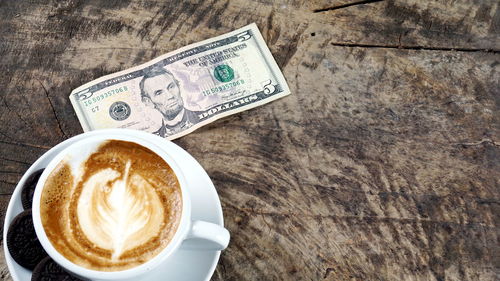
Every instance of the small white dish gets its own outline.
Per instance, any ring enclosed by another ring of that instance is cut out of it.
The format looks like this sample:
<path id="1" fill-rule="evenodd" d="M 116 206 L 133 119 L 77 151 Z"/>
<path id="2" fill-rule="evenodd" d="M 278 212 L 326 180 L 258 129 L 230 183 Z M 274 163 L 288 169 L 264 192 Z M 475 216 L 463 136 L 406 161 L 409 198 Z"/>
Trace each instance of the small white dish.
<path id="1" fill-rule="evenodd" d="M 213 274 L 220 256 L 220 251 L 194 250 L 187 250 L 193 248 L 202 248 L 204 245 L 193 245 L 202 241 L 185 241 L 177 252 L 156 270 L 140 280 L 145 281 L 176 280 L 196 281 L 209 280 Z M 208 221 L 223 226 L 223 216 L 219 198 L 212 182 L 203 168 L 192 156 L 180 147 L 175 145 L 176 149 L 174 153 L 189 160 L 178 165 L 192 171 L 193 176 L 186 179 L 192 204 L 192 219 Z M 97 130 L 73 137 L 55 146 L 44 154 L 28 169 L 19 182 L 14 191 L 7 209 L 4 224 L 3 242 L 5 257 L 9 270 L 14 281 L 31 281 L 31 271 L 19 266 L 12 258 L 7 248 L 5 239 L 9 225 L 16 215 L 23 211 L 20 195 L 22 187 L 28 176 L 39 169 L 45 168 L 52 158 L 70 144 L 88 135 L 100 134 L 101 132 Z M 140 132 L 144 137 L 155 143 L 160 147 L 167 140 L 152 134 Z M 121 129 L 113 129 L 120 132 Z"/>

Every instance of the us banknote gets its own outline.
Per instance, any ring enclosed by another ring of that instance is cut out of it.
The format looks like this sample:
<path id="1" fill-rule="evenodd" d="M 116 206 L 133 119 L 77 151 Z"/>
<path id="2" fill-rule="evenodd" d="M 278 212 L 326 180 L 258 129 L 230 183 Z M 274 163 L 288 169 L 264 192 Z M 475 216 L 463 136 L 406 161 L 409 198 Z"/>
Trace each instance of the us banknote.
<path id="1" fill-rule="evenodd" d="M 223 35 L 190 45 L 163 55 L 144 64 L 94 80 L 72 91 L 70 99 L 84 131 L 108 128 L 126 128 L 147 131 L 169 139 L 178 138 L 220 118 L 259 106 L 290 94 L 289 88 L 281 72 L 256 25 L 252 24 Z"/>

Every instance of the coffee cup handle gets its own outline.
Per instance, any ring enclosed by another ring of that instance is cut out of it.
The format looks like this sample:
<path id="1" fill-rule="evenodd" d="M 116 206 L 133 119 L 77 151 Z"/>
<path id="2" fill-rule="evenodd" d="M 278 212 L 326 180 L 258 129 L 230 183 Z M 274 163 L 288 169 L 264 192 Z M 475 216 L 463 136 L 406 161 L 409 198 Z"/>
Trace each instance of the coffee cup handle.
<path id="1" fill-rule="evenodd" d="M 185 241 L 182 248 L 184 249 L 197 250 L 214 250 L 216 251 L 223 250 L 227 247 L 229 243 L 230 237 L 229 231 L 220 225 L 203 221 L 192 221 L 190 228 Z M 191 240 L 206 240 L 204 241 L 198 241 L 203 243 L 197 243 Z"/>

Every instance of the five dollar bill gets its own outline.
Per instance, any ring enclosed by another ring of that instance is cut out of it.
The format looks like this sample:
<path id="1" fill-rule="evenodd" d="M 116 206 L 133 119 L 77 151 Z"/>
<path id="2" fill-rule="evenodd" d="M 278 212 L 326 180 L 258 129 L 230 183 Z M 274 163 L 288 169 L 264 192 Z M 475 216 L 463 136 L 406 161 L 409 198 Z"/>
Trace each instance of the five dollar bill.
<path id="1" fill-rule="evenodd" d="M 220 118 L 259 106 L 290 94 L 289 88 L 281 72 L 256 25 L 252 24 L 226 34 L 193 44 L 163 55 L 144 64 L 94 80 L 72 91 L 70 99 L 84 131 L 108 128 L 126 128 L 146 131 L 171 140 L 180 137 Z"/>

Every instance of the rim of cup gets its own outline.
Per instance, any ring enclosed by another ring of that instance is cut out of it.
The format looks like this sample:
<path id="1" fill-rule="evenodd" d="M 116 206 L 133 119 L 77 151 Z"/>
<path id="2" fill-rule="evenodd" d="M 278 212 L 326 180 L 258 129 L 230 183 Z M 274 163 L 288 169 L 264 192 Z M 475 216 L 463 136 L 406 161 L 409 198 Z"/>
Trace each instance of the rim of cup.
<path id="1" fill-rule="evenodd" d="M 186 181 L 183 173 L 174 159 L 168 154 L 168 147 L 173 144 L 169 142 L 165 142 L 165 146 L 161 147 L 142 137 L 133 135 L 133 132 L 126 130 L 117 134 L 93 135 L 75 142 L 70 145 L 57 154 L 48 164 L 42 174 L 36 186 L 33 199 L 32 212 L 34 227 L 38 238 L 42 246 L 52 259 L 66 269 L 79 276 L 92 279 L 107 280 L 117 280 L 131 278 L 148 272 L 164 262 L 181 244 L 188 232 L 191 221 L 191 206 L 188 195 L 186 193 Z M 99 145 L 110 140 L 120 140 L 133 142 L 149 149 L 159 156 L 170 166 L 177 178 L 180 186 L 182 201 L 182 209 L 181 218 L 175 234 L 165 248 L 152 258 L 146 262 L 131 268 L 118 271 L 100 271 L 86 268 L 74 263 L 69 260 L 56 250 L 48 238 L 41 222 L 40 209 L 40 199 L 45 182 L 52 171 L 63 159 L 76 153 L 83 153 L 77 149 L 85 145 L 93 144 L 92 149 L 84 149 L 83 159 L 87 159 L 93 151 L 95 151 Z"/>

